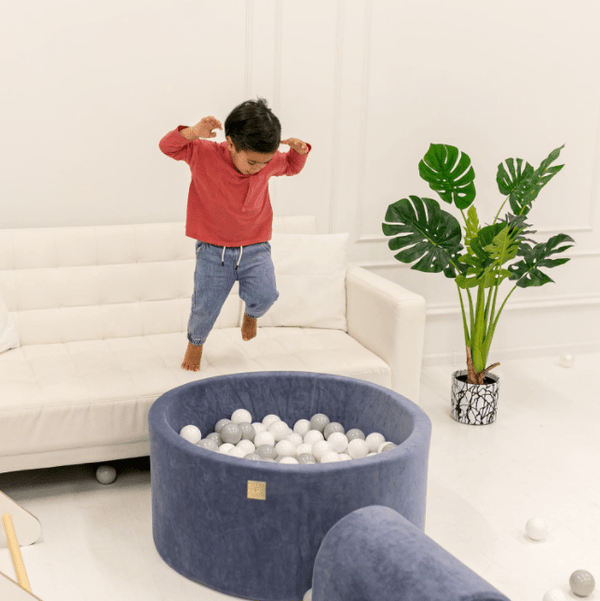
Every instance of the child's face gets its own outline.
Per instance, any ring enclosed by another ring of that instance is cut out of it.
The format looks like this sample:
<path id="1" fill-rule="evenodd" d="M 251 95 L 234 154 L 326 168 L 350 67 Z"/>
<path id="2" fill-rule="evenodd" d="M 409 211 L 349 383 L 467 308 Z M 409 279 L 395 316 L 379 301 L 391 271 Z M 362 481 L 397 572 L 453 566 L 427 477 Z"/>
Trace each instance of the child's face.
<path id="1" fill-rule="evenodd" d="M 237 170 L 244 175 L 252 175 L 259 172 L 261 170 L 271 161 L 275 154 L 276 153 L 265 154 L 252 151 L 244 151 L 246 150 L 237 151 L 230 137 L 228 135 L 227 141 L 232 160 Z"/>

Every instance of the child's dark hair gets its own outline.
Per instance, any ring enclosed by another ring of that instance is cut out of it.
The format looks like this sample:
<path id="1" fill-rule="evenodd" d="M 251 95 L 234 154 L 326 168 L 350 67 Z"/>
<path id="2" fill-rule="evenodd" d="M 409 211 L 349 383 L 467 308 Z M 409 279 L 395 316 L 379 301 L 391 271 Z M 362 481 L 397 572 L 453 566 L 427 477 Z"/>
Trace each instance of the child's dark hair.
<path id="1" fill-rule="evenodd" d="M 255 101 L 246 101 L 234 108 L 228 116 L 224 124 L 225 135 L 230 137 L 237 151 L 251 151 L 268 154 L 276 152 L 280 144 L 281 132 L 281 126 L 279 120 L 268 107 L 266 100 L 259 98 Z"/>

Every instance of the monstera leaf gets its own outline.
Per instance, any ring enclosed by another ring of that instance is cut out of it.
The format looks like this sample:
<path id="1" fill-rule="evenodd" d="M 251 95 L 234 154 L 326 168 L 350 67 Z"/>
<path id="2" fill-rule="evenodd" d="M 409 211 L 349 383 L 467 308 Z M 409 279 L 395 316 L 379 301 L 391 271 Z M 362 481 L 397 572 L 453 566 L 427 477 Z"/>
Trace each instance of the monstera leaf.
<path id="1" fill-rule="evenodd" d="M 442 210 L 438 202 L 432 199 L 411 196 L 391 204 L 388 208 L 382 228 L 385 236 L 396 236 L 389 241 L 389 248 L 393 251 L 400 251 L 394 256 L 398 260 L 406 264 L 414 263 L 412 269 L 430 273 L 437 273 L 443 271 L 447 278 L 454 278 L 457 272 L 459 254 L 462 249 L 460 224 L 452 215 Z"/>
<path id="2" fill-rule="evenodd" d="M 550 257 L 555 254 L 564 252 L 573 246 L 574 242 L 573 238 L 565 234 L 559 234 L 552 237 L 545 243 L 539 243 L 533 246 L 527 243 L 522 243 L 519 250 L 518 255 L 524 258 L 510 267 L 512 273 L 511 280 L 517 280 L 516 286 L 523 288 L 534 286 L 540 286 L 554 281 L 541 271 L 540 267 L 552 268 L 563 264 L 571 259 L 565 258 L 551 259 Z"/>
<path id="3" fill-rule="evenodd" d="M 564 145 L 551 152 L 549 156 L 541 163 L 538 169 L 534 170 L 532 166 L 520 159 L 506 159 L 506 168 L 503 163 L 499 164 L 496 178 L 499 191 L 504 195 L 508 195 L 511 208 L 516 215 L 526 215 L 529 211 L 533 202 L 538 196 L 543 187 L 565 166 L 550 166 L 558 157 Z"/>
<path id="4" fill-rule="evenodd" d="M 476 193 L 474 182 L 475 176 L 470 157 L 453 146 L 441 144 L 431 144 L 428 151 L 419 165 L 420 176 L 429 183 L 431 189 L 435 190 L 446 203 L 453 203 L 461 210 L 469 207 L 475 199 Z"/>

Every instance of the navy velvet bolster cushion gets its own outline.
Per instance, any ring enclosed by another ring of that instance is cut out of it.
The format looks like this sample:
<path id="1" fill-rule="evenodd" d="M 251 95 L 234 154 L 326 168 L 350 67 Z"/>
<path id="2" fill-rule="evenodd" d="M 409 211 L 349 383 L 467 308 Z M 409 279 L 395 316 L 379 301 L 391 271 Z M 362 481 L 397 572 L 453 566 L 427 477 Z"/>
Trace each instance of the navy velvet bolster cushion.
<path id="1" fill-rule="evenodd" d="M 430 419 L 417 405 L 391 390 L 353 378 L 301 372 L 259 372 L 206 378 L 166 392 L 151 407 L 149 419 L 154 544 L 162 558 L 179 573 L 229 595 L 271 601 L 299 601 L 312 585 L 313 563 L 324 536 L 340 519 L 359 508 L 377 504 L 395 509 L 420 529 L 424 528 L 428 454 L 431 429 Z M 180 437 L 178 431 L 187 424 L 196 424 L 205 436 L 220 418 L 229 417 L 238 408 L 248 409 L 256 422 L 268 414 L 277 414 L 291 426 L 299 419 L 322 413 L 348 428 L 359 427 L 367 434 L 377 430 L 398 447 L 372 457 L 336 463 L 305 465 L 286 465 L 235 458 L 197 447 Z"/>
<path id="2" fill-rule="evenodd" d="M 432 540 L 397 512 L 387 507 L 371 506 L 353 512 L 338 522 L 325 537 L 316 558 L 313 579 L 312 601 L 509 601 L 509 599 Z"/>

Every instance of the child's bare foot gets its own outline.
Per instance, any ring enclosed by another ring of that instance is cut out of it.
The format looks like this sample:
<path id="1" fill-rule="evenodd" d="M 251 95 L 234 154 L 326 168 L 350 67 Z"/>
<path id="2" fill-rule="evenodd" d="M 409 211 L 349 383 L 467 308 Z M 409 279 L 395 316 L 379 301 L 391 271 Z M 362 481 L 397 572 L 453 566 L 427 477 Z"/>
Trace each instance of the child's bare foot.
<path id="1" fill-rule="evenodd" d="M 189 342 L 184 359 L 181 367 L 186 370 L 193 371 L 199 371 L 202 354 L 202 345 L 197 346 L 190 343 Z"/>
<path id="2" fill-rule="evenodd" d="M 242 337 L 244 341 L 250 340 L 256 336 L 257 332 L 257 319 L 250 317 L 244 312 L 242 327 L 241 326 Z"/>

